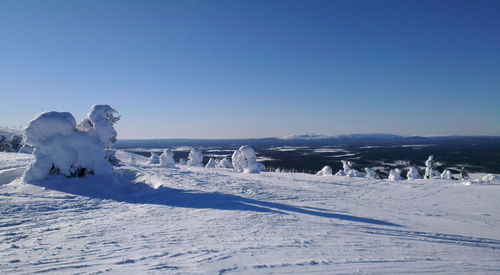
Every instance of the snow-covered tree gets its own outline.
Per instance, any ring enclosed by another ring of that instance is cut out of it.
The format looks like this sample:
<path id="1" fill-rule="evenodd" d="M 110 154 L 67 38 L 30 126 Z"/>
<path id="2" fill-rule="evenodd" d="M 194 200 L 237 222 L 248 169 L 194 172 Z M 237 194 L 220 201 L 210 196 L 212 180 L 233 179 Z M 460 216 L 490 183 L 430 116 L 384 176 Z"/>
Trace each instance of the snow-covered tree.
<path id="1" fill-rule="evenodd" d="M 328 166 L 324 166 L 320 171 L 316 173 L 316 175 L 321 176 L 331 176 L 332 174 L 332 169 L 331 167 L 327 165 Z"/>
<path id="2" fill-rule="evenodd" d="M 187 166 L 198 167 L 203 167 L 203 156 L 202 152 L 198 149 L 196 148 L 192 148 L 188 156 Z"/>
<path id="3" fill-rule="evenodd" d="M 415 167 L 410 167 L 410 168 L 407 174 L 407 178 L 408 180 L 413 179 L 421 179 L 421 177 L 418 171 Z"/>
<path id="4" fill-rule="evenodd" d="M 389 176 L 389 181 L 398 181 L 402 180 L 401 174 L 401 170 L 397 168 L 392 170 L 391 169 Z"/>
<path id="5" fill-rule="evenodd" d="M 440 177 L 441 179 L 445 179 L 450 180 L 454 179 L 450 170 L 446 169 L 441 173 Z"/>
<path id="6" fill-rule="evenodd" d="M 154 152 L 152 152 L 148 162 L 150 164 L 158 164 L 160 163 L 160 159 L 158 154 Z"/>
<path id="7" fill-rule="evenodd" d="M 233 168 L 232 161 L 230 158 L 226 157 L 222 159 L 217 163 L 217 167 L 224 168 Z"/>
<path id="8" fill-rule="evenodd" d="M 165 149 L 159 158 L 160 164 L 160 166 L 165 167 L 173 167 L 175 166 L 174 155 L 173 151 L 170 149 Z"/>
<path id="9" fill-rule="evenodd" d="M 336 176 L 357 177 L 364 177 L 365 175 L 357 170 L 352 168 L 353 163 L 351 161 L 341 160 L 343 167 L 343 169 L 338 171 L 335 175 Z"/>
<path id="10" fill-rule="evenodd" d="M 434 161 L 433 159 L 433 155 L 430 155 L 426 161 L 425 163 L 426 167 L 424 178 L 425 179 L 432 179 L 434 176 L 433 168 L 432 168 Z"/>
<path id="11" fill-rule="evenodd" d="M 266 170 L 264 165 L 258 162 L 257 163 L 255 151 L 248 145 L 244 145 L 234 152 L 232 156 L 232 164 L 235 170 L 239 172 L 248 173 L 258 173 Z"/>
<path id="12" fill-rule="evenodd" d="M 35 157 L 35 161 L 29 166 L 24 175 L 25 180 L 40 180 L 52 174 L 60 174 L 68 177 L 83 176 L 87 174 L 106 175 L 112 174 L 113 170 L 107 158 L 105 147 L 99 138 L 85 131 L 77 130 L 75 118 L 69 112 L 44 112 L 33 119 L 23 131 L 25 143 L 34 147 L 33 153 Z"/>
<path id="13" fill-rule="evenodd" d="M 208 168 L 214 168 L 216 167 L 216 163 L 215 159 L 211 157 L 205 167 Z"/>
<path id="14" fill-rule="evenodd" d="M 366 175 L 365 177 L 368 179 L 377 179 L 379 178 L 375 170 L 371 168 L 364 168 Z"/>

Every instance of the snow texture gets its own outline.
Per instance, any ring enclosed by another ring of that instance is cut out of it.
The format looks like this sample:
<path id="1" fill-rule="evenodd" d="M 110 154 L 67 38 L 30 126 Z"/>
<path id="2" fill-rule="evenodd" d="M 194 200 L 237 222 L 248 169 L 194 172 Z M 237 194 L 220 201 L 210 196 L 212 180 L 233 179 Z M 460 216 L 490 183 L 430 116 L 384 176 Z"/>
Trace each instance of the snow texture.
<path id="1" fill-rule="evenodd" d="M 388 179 L 390 181 L 399 181 L 403 179 L 401 176 L 401 170 L 398 168 L 391 170 Z"/>
<path id="2" fill-rule="evenodd" d="M 60 174 L 67 177 L 82 176 L 88 173 L 98 175 L 110 175 L 113 171 L 110 163 L 107 158 L 105 148 L 98 138 L 86 132 L 82 132 L 76 128 L 76 122 L 73 116 L 67 112 L 45 112 L 32 119 L 24 130 L 24 135 L 25 143 L 34 147 L 34 152 L 35 160 L 25 172 L 25 181 L 45 179 L 50 174 Z"/>
<path id="3" fill-rule="evenodd" d="M 415 179 L 421 179 L 421 177 L 418 171 L 415 167 L 410 167 L 409 171 L 407 173 L 407 178 L 408 180 Z"/>
<path id="4" fill-rule="evenodd" d="M 169 149 L 164 149 L 163 153 L 159 156 L 160 166 L 165 167 L 171 167 L 169 168 L 175 167 L 174 154 L 172 150 L 168 148 Z"/>
<path id="5" fill-rule="evenodd" d="M 327 165 L 328 166 L 324 166 L 320 171 L 316 173 L 316 175 L 321 176 L 332 176 L 332 169 L 331 167 Z"/>
<path id="6" fill-rule="evenodd" d="M 255 151 L 248 145 L 244 145 L 234 152 L 232 156 L 232 164 L 235 170 L 239 172 L 248 173 L 257 173 L 265 171 L 264 165 L 258 162 L 257 163 Z"/>
<path id="7" fill-rule="evenodd" d="M 196 148 L 192 148 L 188 156 L 187 166 L 196 167 L 203 167 L 203 156 L 202 151 Z"/>

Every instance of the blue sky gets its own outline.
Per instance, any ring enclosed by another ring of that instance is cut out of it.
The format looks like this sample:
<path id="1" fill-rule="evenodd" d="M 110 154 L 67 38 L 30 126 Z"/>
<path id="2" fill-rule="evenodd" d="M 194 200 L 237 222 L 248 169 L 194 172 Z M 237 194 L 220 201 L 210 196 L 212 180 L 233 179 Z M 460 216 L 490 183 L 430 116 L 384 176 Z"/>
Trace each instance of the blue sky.
<path id="1" fill-rule="evenodd" d="M 117 126 L 119 138 L 236 138 L 282 136 L 303 133 L 339 134 L 380 132 L 408 135 L 500 135 L 500 1 L 108 1 L 0 1 L 0 126 L 23 126 L 37 114 L 45 110 L 69 111 L 79 120 L 83 118 L 92 104 L 109 104 L 121 113 L 122 119 Z"/>

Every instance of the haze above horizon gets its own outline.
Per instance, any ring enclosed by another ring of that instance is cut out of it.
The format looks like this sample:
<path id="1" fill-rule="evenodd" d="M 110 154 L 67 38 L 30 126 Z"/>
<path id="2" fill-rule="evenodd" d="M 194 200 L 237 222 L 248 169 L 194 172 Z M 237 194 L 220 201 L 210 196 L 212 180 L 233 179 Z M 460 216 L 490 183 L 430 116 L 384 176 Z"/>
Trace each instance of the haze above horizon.
<path id="1" fill-rule="evenodd" d="M 69 111 L 80 121 L 93 104 L 108 104 L 117 109 L 122 117 L 116 127 L 120 139 L 190 138 L 213 139 L 281 137 L 305 133 L 332 135 L 355 133 L 383 133 L 405 135 L 500 135 L 500 1 L 0 1 L 0 126 L 16 127 L 25 125 L 41 111 Z"/>

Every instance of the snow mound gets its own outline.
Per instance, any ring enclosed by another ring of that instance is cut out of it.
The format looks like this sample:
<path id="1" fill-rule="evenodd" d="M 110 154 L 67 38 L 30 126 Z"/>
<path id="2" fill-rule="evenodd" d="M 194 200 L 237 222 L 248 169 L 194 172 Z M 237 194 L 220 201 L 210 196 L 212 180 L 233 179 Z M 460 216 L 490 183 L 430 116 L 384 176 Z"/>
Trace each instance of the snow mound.
<path id="1" fill-rule="evenodd" d="M 397 168 L 392 170 L 391 169 L 388 180 L 391 181 L 398 181 L 402 180 L 401 174 L 401 170 Z"/>
<path id="2" fill-rule="evenodd" d="M 320 171 L 316 173 L 316 175 L 321 176 L 331 176 L 333 172 L 332 173 L 332 169 L 331 167 L 327 165 L 328 166 L 324 166 Z"/>
<path id="3" fill-rule="evenodd" d="M 413 179 L 421 179 L 421 177 L 418 171 L 415 167 L 410 167 L 409 171 L 407 173 L 407 178 L 408 180 Z"/>
<path id="4" fill-rule="evenodd" d="M 76 122 L 73 116 L 67 112 L 45 112 L 32 119 L 23 132 L 26 144 L 33 146 L 34 150 L 35 161 L 31 164 L 25 172 L 24 177 L 26 181 L 45 179 L 48 175 L 59 174 L 68 177 L 83 176 L 87 174 L 104 175 L 111 175 L 113 171 L 103 144 L 100 139 L 86 131 L 82 131 L 76 127 Z"/>
<path id="5" fill-rule="evenodd" d="M 256 155 L 254 150 L 248 145 L 244 145 L 234 152 L 232 156 L 232 164 L 235 170 L 239 172 L 248 173 L 257 173 L 261 172 L 266 171 L 264 165 L 256 161 Z"/>
<path id="6" fill-rule="evenodd" d="M 215 159 L 211 157 L 205 167 L 208 168 L 215 168 L 217 165 Z"/>
<path id="7" fill-rule="evenodd" d="M 201 151 L 199 149 L 193 148 L 190 152 L 188 156 L 187 166 L 198 167 L 203 167 L 203 155 Z"/>
<path id="8" fill-rule="evenodd" d="M 159 158 L 160 164 L 160 166 L 165 167 L 175 167 L 174 154 L 171 149 L 165 149 Z"/>

